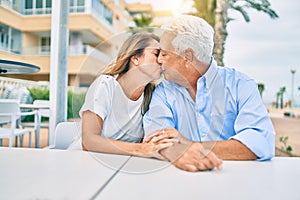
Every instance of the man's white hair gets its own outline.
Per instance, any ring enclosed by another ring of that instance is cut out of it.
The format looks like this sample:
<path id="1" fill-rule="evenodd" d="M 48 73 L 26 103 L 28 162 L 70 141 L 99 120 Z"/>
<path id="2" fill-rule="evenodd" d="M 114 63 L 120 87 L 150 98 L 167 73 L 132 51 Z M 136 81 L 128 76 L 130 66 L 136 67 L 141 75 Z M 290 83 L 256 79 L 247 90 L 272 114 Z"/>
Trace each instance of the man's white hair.
<path id="1" fill-rule="evenodd" d="M 189 48 L 193 50 L 197 59 L 202 62 L 209 63 L 212 55 L 214 42 L 213 41 L 214 29 L 203 19 L 195 16 L 187 15 L 181 15 L 181 16 L 174 18 L 169 22 L 165 24 L 161 27 L 163 30 L 170 31 L 176 35 L 176 36 L 172 42 L 173 47 L 175 48 L 175 52 L 179 55 L 182 55 L 183 52 Z"/>

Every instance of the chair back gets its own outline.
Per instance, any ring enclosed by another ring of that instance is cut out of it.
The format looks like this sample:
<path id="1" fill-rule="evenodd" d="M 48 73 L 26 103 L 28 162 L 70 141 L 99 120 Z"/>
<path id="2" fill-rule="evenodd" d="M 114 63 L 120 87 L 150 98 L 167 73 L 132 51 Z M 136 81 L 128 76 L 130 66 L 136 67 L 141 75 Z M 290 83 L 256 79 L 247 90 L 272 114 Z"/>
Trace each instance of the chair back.
<path id="1" fill-rule="evenodd" d="M 50 106 L 50 101 L 48 100 L 34 100 L 33 104 L 39 106 Z M 50 109 L 40 109 L 40 113 L 42 117 L 46 117 L 49 118 L 50 116 Z"/>
<path id="2" fill-rule="evenodd" d="M 67 149 L 77 136 L 79 135 L 80 131 L 80 122 L 62 122 L 58 124 L 57 125 L 55 130 L 54 149 Z"/>
<path id="3" fill-rule="evenodd" d="M 15 121 L 16 120 L 20 118 L 20 113 L 19 100 L 5 99 L 0 99 L 0 114 L 9 113 L 14 114 L 16 117 Z M 0 124 L 8 123 L 11 122 L 12 119 L 11 116 L 7 115 L 5 116 L 0 116 Z"/>

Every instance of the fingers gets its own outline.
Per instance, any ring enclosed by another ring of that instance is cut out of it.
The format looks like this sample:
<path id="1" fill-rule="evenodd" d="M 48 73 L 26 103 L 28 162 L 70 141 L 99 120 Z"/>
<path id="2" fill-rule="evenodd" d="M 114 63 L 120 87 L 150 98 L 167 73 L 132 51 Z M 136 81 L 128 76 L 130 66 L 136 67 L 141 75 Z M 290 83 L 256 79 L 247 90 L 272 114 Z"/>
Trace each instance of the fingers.
<path id="1" fill-rule="evenodd" d="M 177 138 L 178 134 L 179 135 L 177 131 L 175 130 L 177 129 L 171 128 L 166 128 L 155 132 L 149 136 L 143 141 L 147 143 L 150 142 L 152 142 L 157 143 L 164 139 L 168 138 L 169 139 L 173 138 L 173 139 Z"/>
<path id="2" fill-rule="evenodd" d="M 199 171 L 197 167 L 196 166 L 191 164 L 187 164 L 182 166 L 183 165 L 178 165 L 174 164 L 175 166 L 176 167 L 182 170 L 190 172 L 195 172 Z"/>
<path id="3" fill-rule="evenodd" d="M 206 157 L 206 159 L 209 161 L 208 165 L 213 167 L 214 168 L 218 168 L 216 169 L 220 170 L 222 169 L 222 165 L 223 161 L 216 156 L 213 152 L 209 152 Z"/>
<path id="4" fill-rule="evenodd" d="M 161 143 L 174 143 L 172 144 L 176 143 L 179 143 L 179 140 L 175 138 L 174 139 L 170 138 L 172 139 L 165 138 L 163 139 L 162 139 L 157 142 L 158 144 Z"/>
<path id="5" fill-rule="evenodd" d="M 179 162 L 177 161 L 173 163 L 176 167 L 186 171 L 193 172 L 202 171 L 213 170 L 214 168 L 221 169 L 221 165 L 217 166 L 212 163 L 209 159 L 206 158 L 200 161 L 198 160 L 190 161 L 191 162 L 185 161 L 181 161 Z"/>
<path id="6" fill-rule="evenodd" d="M 156 148 L 156 152 L 160 152 L 159 151 L 169 147 L 173 145 L 173 143 L 171 142 L 167 142 L 169 143 L 163 143 L 157 144 L 155 150 Z"/>
<path id="7" fill-rule="evenodd" d="M 192 145 L 173 163 L 176 167 L 184 170 L 193 172 L 197 171 L 201 171 L 212 170 L 216 168 L 220 170 L 222 169 L 222 160 L 217 157 L 212 151 L 203 148 L 203 147 L 201 143 L 192 143 Z"/>
<path id="8" fill-rule="evenodd" d="M 150 135 L 146 138 L 144 140 L 145 143 L 147 143 L 151 141 L 154 137 L 157 137 L 161 135 L 162 134 L 164 134 L 164 129 L 156 131 Z"/>
<path id="9" fill-rule="evenodd" d="M 155 144 L 151 143 L 147 143 L 143 144 L 146 145 L 146 149 L 147 149 L 145 153 L 142 155 L 145 157 L 152 157 L 162 160 L 168 161 L 168 159 L 162 155 L 161 156 L 160 151 L 169 147 L 173 145 L 173 143 L 171 142 L 168 142 L 164 143 Z"/>

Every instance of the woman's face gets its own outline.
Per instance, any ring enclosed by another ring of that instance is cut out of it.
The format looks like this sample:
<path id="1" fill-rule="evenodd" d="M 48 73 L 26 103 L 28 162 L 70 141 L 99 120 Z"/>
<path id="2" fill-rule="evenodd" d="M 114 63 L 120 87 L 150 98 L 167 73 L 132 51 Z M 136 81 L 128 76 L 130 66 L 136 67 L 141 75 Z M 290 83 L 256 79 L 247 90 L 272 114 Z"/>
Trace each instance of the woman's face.
<path id="1" fill-rule="evenodd" d="M 162 71 L 160 65 L 159 65 L 157 60 L 159 53 L 159 44 L 156 40 L 152 40 L 152 41 L 148 47 L 146 48 L 145 49 L 143 55 L 138 58 L 139 60 L 138 69 L 144 74 L 152 80 L 156 80 L 160 78 Z"/>

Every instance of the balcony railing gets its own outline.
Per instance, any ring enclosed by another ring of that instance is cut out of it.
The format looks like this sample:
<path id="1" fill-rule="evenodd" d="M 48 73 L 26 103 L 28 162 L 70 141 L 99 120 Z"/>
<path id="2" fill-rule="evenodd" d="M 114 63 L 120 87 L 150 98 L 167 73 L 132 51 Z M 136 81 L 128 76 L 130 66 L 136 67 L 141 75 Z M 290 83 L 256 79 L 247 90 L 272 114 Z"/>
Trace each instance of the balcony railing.
<path id="1" fill-rule="evenodd" d="M 46 15 L 51 14 L 52 10 L 52 8 L 32 8 L 30 9 L 24 9 L 24 13 L 22 14 L 27 15 Z M 85 13 L 86 9 L 87 10 L 85 6 L 73 6 L 69 8 L 69 12 L 72 13 Z"/>
<path id="2" fill-rule="evenodd" d="M 51 14 L 52 10 L 52 8 L 32 8 L 30 9 L 24 9 L 24 13 L 22 14 L 27 15 L 47 15 Z"/>
<path id="3" fill-rule="evenodd" d="M 69 50 L 68 54 L 73 56 L 80 55 L 93 55 L 93 56 L 97 55 L 97 58 L 100 58 L 101 60 L 110 61 L 112 57 L 96 49 L 89 45 L 80 45 L 78 46 L 69 46 Z M 23 55 L 50 55 L 50 51 L 51 47 L 49 46 L 38 46 L 40 47 L 35 47 L 27 48 L 23 50 Z"/>

